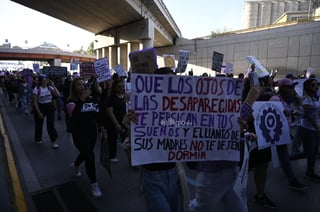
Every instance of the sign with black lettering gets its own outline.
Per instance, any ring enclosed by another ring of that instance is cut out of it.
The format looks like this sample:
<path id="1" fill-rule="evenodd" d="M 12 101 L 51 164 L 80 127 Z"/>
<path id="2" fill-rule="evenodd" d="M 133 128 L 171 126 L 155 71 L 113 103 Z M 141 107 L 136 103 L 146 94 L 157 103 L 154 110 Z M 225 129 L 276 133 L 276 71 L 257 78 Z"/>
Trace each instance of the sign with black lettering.
<path id="1" fill-rule="evenodd" d="M 108 58 L 100 58 L 94 62 L 94 67 L 97 77 L 97 81 L 98 83 L 111 79 L 111 71 L 109 67 L 109 62 Z"/>
<path id="2" fill-rule="evenodd" d="M 138 119 L 137 123 L 132 123 L 131 128 L 131 145 L 132 165 L 160 162 L 193 161 L 218 160 L 240 161 L 240 131 L 237 119 L 240 115 L 241 100 L 243 85 L 243 79 L 219 77 L 202 77 L 167 75 L 132 74 L 131 89 L 131 107 L 136 112 Z"/>

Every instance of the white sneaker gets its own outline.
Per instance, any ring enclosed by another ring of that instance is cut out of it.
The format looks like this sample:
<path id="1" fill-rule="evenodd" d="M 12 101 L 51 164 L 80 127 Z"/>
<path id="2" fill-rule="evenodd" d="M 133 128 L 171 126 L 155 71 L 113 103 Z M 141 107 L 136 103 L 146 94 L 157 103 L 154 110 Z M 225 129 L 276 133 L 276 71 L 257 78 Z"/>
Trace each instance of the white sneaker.
<path id="1" fill-rule="evenodd" d="M 93 196 L 96 197 L 101 197 L 102 195 L 102 194 L 97 182 L 92 184 L 91 185 L 91 191 Z"/>
<path id="2" fill-rule="evenodd" d="M 71 163 L 70 166 L 71 167 L 74 169 L 74 176 L 77 177 L 81 177 L 81 174 L 82 176 L 80 169 L 79 171 L 79 167 L 75 166 L 74 163 Z"/>
<path id="3" fill-rule="evenodd" d="M 119 159 L 117 158 L 112 158 L 111 157 L 110 162 L 115 163 L 119 162 Z"/>
<path id="4" fill-rule="evenodd" d="M 59 148 L 59 145 L 55 142 L 52 143 L 52 148 L 56 149 Z"/>

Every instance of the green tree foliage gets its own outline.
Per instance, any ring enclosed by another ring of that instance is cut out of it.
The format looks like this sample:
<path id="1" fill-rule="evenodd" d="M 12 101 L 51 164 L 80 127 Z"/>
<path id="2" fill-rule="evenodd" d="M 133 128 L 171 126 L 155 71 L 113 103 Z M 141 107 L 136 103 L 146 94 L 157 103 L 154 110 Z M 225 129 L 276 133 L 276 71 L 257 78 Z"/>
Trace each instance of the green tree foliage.
<path id="1" fill-rule="evenodd" d="M 80 50 L 74 50 L 73 53 L 83 54 L 94 55 L 95 55 L 94 46 L 93 40 L 89 45 L 86 51 L 83 49 L 83 46 L 81 46 Z"/>
<path id="2" fill-rule="evenodd" d="M 91 55 L 95 55 L 94 46 L 94 42 L 92 41 L 89 45 L 87 50 L 87 54 Z"/>

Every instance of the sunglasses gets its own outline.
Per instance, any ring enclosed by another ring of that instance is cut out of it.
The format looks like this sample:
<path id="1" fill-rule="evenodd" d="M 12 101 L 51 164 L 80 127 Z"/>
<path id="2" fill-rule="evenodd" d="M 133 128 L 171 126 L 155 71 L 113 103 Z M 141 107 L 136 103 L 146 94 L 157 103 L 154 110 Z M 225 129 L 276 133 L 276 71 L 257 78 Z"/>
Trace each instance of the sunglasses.
<path id="1" fill-rule="evenodd" d="M 319 83 L 311 83 L 311 87 L 319 87 Z"/>

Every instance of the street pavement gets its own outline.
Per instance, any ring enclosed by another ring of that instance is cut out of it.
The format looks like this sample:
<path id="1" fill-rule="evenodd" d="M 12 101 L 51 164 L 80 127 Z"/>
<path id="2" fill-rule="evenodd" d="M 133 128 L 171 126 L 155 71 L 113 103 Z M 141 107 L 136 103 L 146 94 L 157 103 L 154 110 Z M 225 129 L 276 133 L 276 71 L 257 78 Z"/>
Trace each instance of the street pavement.
<path id="1" fill-rule="evenodd" d="M 77 151 L 73 145 L 71 135 L 66 132 L 64 120 L 56 120 L 56 126 L 59 136 L 57 141 L 60 147 L 57 149 L 52 149 L 46 130 L 44 126 L 43 141 L 42 145 L 33 143 L 33 117 L 29 115 L 25 116 L 21 110 L 8 103 L 9 102 L 0 95 L 1 111 L 13 153 L 15 157 L 16 164 L 24 192 L 25 199 L 29 212 L 37 212 L 35 204 L 34 196 L 48 190 L 69 182 L 74 182 L 81 192 L 71 193 L 76 196 L 82 194 L 90 204 L 97 208 L 91 211 L 112 212 L 146 212 L 143 198 L 139 191 L 139 169 L 130 168 L 125 154 L 120 144 L 118 150 L 118 156 L 120 162 L 111 164 L 112 174 L 112 179 L 106 170 L 99 164 L 99 140 L 96 146 L 96 157 L 97 179 L 103 194 L 102 198 L 92 198 L 90 190 L 90 184 L 85 172 L 84 163 L 81 167 L 82 177 L 74 177 L 70 164 L 74 160 L 77 155 Z M 303 160 L 292 161 L 292 165 L 298 179 L 309 186 L 308 190 L 301 192 L 294 191 L 288 188 L 285 176 L 280 168 L 273 168 L 270 162 L 266 189 L 267 195 L 276 203 L 278 207 L 271 211 L 291 212 L 320 212 L 320 183 L 311 182 L 303 178 L 306 162 L 304 158 Z M 4 172 L 6 160 L 0 156 L 1 169 L 0 170 L 0 212 L 10 212 L 13 204 L 11 200 L 13 194 L 6 191 L 10 190 L 10 181 L 8 181 L 8 175 Z M 253 200 L 255 193 L 255 189 L 252 172 L 250 172 L 248 181 L 247 194 L 249 211 L 256 212 L 263 212 L 272 210 L 256 204 Z M 193 198 L 195 190 L 194 186 L 195 172 L 187 170 L 188 179 L 191 198 Z M 0 153 L 4 155 L 5 150 L 1 144 Z M 320 173 L 319 161 L 317 161 L 317 172 Z M 224 211 L 220 206 L 217 211 Z"/>

